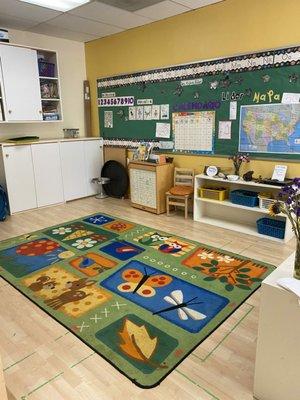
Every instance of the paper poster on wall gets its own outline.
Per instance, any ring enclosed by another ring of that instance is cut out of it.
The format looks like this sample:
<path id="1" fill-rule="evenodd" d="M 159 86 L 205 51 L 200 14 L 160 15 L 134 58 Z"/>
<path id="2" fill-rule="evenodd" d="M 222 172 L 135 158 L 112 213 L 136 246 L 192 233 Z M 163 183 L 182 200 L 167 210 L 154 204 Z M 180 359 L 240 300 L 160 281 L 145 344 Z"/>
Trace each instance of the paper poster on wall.
<path id="1" fill-rule="evenodd" d="M 134 104 L 134 96 L 120 96 L 118 97 L 107 97 L 98 98 L 98 106 L 101 107 L 114 107 L 129 106 Z"/>
<path id="2" fill-rule="evenodd" d="M 171 127 L 170 123 L 162 123 L 158 122 L 157 124 L 156 122 L 156 137 L 159 138 L 170 138 Z"/>
<path id="3" fill-rule="evenodd" d="M 160 107 L 160 114 L 161 114 L 160 116 L 162 120 L 169 120 L 169 104 L 162 104 Z"/>
<path id="4" fill-rule="evenodd" d="M 113 111 L 105 111 L 104 114 L 104 127 L 107 128 L 113 128 Z"/>
<path id="5" fill-rule="evenodd" d="M 218 138 L 221 139 L 231 139 L 231 121 L 219 121 Z"/>
<path id="6" fill-rule="evenodd" d="M 181 86 L 188 86 L 195 85 L 199 85 L 203 83 L 203 78 L 197 78 L 195 79 L 185 80 L 180 82 Z"/>
<path id="7" fill-rule="evenodd" d="M 291 104 L 273 103 L 275 104 L 242 105 L 240 109 L 239 140 L 239 151 L 253 153 L 270 153 L 291 154 L 300 154 L 300 103 L 295 104 Z"/>
<path id="8" fill-rule="evenodd" d="M 237 116 L 237 103 L 236 101 L 232 101 L 230 102 L 230 106 L 229 119 L 232 120 L 236 120 Z"/>
<path id="9" fill-rule="evenodd" d="M 102 98 L 106 98 L 115 97 L 116 95 L 116 93 L 114 92 L 103 92 L 101 95 Z"/>
<path id="10" fill-rule="evenodd" d="M 173 121 L 173 129 L 175 146 L 175 150 L 186 151 L 190 151 L 211 153 L 213 150 L 213 142 L 215 126 L 215 111 L 203 111 L 201 112 L 181 112 L 172 114 Z"/>
<path id="11" fill-rule="evenodd" d="M 129 108 L 129 112 L 128 114 L 129 120 L 136 120 L 136 107 L 134 106 L 130 106 Z"/>
<path id="12" fill-rule="evenodd" d="M 148 105 L 144 106 L 144 120 L 152 120 L 152 107 L 151 105 Z"/>
<path id="13" fill-rule="evenodd" d="M 159 120 L 160 118 L 160 106 L 158 105 L 153 105 L 152 108 L 152 119 L 155 120 Z"/>
<path id="14" fill-rule="evenodd" d="M 300 101 L 300 93 L 283 93 L 281 103 L 286 104 L 292 104 L 299 103 Z"/>
<path id="15" fill-rule="evenodd" d="M 137 106 L 136 109 L 136 120 L 143 120 L 144 118 L 144 107 L 142 106 Z"/>
<path id="16" fill-rule="evenodd" d="M 137 105 L 152 105 L 153 103 L 153 99 L 137 99 Z"/>
<path id="17" fill-rule="evenodd" d="M 169 141 L 160 141 L 159 144 L 159 148 L 162 150 L 173 150 L 174 146 L 174 142 L 171 140 Z"/>

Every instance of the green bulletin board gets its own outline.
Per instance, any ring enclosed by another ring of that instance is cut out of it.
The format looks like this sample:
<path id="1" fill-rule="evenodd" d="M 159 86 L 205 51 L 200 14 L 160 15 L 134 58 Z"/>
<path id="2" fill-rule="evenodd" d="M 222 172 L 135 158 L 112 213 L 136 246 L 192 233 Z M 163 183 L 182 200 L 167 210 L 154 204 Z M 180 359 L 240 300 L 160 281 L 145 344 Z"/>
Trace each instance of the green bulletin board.
<path id="1" fill-rule="evenodd" d="M 294 47 L 242 56 L 166 68 L 98 80 L 98 97 L 99 117 L 100 131 L 104 139 L 145 140 L 156 140 L 156 122 L 170 123 L 171 129 L 171 138 L 162 140 L 174 140 L 172 121 L 172 113 L 215 111 L 213 145 L 212 152 L 192 150 L 184 153 L 227 155 L 240 151 L 254 153 L 250 156 L 300 160 L 300 104 L 297 96 L 300 92 L 300 48 Z M 169 119 L 159 120 L 129 120 L 129 106 L 137 106 L 138 102 L 150 101 L 155 105 L 169 105 Z M 224 121 L 231 132 L 219 132 L 220 121 Z M 128 103 L 118 104 L 122 99 Z M 107 117 L 112 118 L 111 127 Z M 115 106 L 110 104 L 115 99 Z"/>

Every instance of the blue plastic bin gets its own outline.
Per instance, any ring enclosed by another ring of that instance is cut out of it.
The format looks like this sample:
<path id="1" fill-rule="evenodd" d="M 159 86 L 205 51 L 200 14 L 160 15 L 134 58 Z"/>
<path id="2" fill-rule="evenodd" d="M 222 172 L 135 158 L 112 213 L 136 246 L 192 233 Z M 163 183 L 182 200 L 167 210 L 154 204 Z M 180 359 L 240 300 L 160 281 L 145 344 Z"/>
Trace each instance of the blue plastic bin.
<path id="1" fill-rule="evenodd" d="M 257 225 L 258 233 L 280 239 L 284 239 L 286 222 L 281 220 L 277 220 L 264 217 L 258 220 L 257 221 Z"/>
<path id="2" fill-rule="evenodd" d="M 235 190 L 230 192 L 230 200 L 232 203 L 241 205 L 249 207 L 257 207 L 259 203 L 258 193 L 256 192 L 249 191 L 243 190 Z"/>

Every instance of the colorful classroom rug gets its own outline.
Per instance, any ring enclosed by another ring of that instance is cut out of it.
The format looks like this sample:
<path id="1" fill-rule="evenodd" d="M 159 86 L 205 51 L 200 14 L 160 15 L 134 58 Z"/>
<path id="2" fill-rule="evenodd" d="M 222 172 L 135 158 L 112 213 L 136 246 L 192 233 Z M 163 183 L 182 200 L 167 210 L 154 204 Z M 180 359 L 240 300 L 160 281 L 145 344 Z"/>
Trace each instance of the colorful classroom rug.
<path id="1" fill-rule="evenodd" d="M 68 329 L 137 385 L 144 388 L 154 387 L 161 381 L 259 287 L 260 283 L 275 267 L 171 234 L 104 214 L 97 214 L 8 240 L 0 243 L 0 275 L 36 304 Z"/>

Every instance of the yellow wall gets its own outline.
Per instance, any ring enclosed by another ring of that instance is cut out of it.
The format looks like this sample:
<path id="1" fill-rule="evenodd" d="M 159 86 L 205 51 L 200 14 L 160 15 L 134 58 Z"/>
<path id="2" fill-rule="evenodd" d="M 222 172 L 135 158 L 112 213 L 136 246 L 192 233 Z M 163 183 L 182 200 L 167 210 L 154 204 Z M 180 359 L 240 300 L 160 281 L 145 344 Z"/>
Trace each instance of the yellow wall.
<path id="1" fill-rule="evenodd" d="M 300 31 L 299 27 L 300 9 L 300 0 L 225 0 L 225 1 L 158 22 L 101 39 L 86 43 L 86 55 L 87 77 L 90 81 L 92 92 L 92 113 L 93 129 L 95 136 L 99 132 L 96 102 L 96 79 L 100 77 L 109 76 L 170 65 L 249 52 L 271 48 L 300 44 Z M 213 164 L 229 169 L 231 164 L 227 159 L 216 157 L 186 156 L 175 156 L 175 165 L 195 168 L 197 172 L 202 170 L 204 165 Z M 252 161 L 248 167 L 255 170 L 256 174 L 267 176 L 271 174 L 275 163 L 271 161 Z M 300 175 L 300 164 L 294 163 L 289 163 L 289 176 Z"/>

